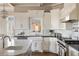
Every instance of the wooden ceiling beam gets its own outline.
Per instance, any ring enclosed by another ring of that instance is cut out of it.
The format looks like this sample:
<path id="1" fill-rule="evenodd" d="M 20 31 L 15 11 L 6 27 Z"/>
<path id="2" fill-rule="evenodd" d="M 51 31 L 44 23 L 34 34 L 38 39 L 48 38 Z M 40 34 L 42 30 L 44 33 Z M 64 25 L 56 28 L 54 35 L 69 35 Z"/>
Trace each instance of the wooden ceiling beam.
<path id="1" fill-rule="evenodd" d="M 8 3 L 8 4 L 10 7 L 14 7 L 16 6 L 12 3 Z"/>
<path id="2" fill-rule="evenodd" d="M 41 3 L 40 6 L 17 6 L 17 5 L 15 5 L 15 4 L 13 5 L 13 4 L 11 4 L 12 6 L 16 7 L 14 9 L 15 9 L 15 13 L 17 11 L 17 12 L 26 12 L 27 10 L 44 10 L 44 11 L 49 11 L 53 9 L 56 9 L 56 8 L 62 8 L 63 7 L 63 3 L 60 3 L 60 4 L 53 4 L 53 5 L 52 4 L 45 4 L 45 3 Z M 15 5 L 15 6 L 14 5 Z"/>

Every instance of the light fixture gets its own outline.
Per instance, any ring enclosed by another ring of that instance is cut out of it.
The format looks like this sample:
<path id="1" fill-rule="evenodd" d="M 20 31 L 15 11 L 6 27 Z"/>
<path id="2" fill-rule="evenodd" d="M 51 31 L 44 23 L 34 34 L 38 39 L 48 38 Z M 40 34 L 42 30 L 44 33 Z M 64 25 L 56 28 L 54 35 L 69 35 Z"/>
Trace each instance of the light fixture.
<path id="1" fill-rule="evenodd" d="M 8 13 L 6 9 L 5 8 L 5 4 L 3 2 L 3 9 L 0 13 L 2 18 L 5 19 L 6 18 Z"/>

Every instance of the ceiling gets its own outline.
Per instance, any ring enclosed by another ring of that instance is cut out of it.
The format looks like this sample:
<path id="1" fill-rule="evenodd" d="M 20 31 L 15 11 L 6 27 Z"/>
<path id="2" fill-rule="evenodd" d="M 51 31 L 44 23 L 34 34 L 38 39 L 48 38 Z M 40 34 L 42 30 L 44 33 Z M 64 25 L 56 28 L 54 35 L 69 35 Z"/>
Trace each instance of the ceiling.
<path id="1" fill-rule="evenodd" d="M 7 9 L 11 9 L 12 10 L 13 8 L 15 12 L 27 12 L 27 10 L 41 10 L 50 11 L 51 9 L 58 8 L 62 8 L 63 7 L 63 3 L 7 3 L 5 4 L 6 8 Z M 3 8 L 3 4 L 0 4 L 0 9 Z"/>

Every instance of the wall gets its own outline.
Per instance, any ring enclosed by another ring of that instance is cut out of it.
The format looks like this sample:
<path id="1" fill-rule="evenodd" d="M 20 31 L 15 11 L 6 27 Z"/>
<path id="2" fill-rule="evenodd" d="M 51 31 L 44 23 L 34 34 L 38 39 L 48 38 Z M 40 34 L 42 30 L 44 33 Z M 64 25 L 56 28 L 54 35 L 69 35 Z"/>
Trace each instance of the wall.
<path id="1" fill-rule="evenodd" d="M 20 13 L 18 12 L 13 14 L 13 17 L 14 15 L 16 20 L 15 23 L 15 30 L 16 28 L 15 33 L 16 34 L 21 31 L 22 31 L 21 29 L 25 30 L 23 31 L 27 33 L 26 34 L 30 33 L 29 32 L 29 17 L 37 17 L 41 19 L 42 25 L 42 30 L 46 30 L 46 33 L 48 29 L 49 30 L 51 26 L 51 13 L 46 12 L 45 14 L 43 10 L 29 10 L 29 11 L 25 13 L 21 12 Z M 0 19 L 0 34 L 6 34 L 6 21 L 1 18 Z M 54 20 L 53 18 L 52 23 Z M 54 27 L 53 25 L 52 27 Z M 52 15 L 53 17 L 53 14 Z M 55 22 L 54 21 L 54 23 L 55 23 Z"/>
<path id="2" fill-rule="evenodd" d="M 6 22 L 4 18 L 3 20 L 0 16 L 0 34 L 6 34 Z"/>
<path id="3" fill-rule="evenodd" d="M 32 35 L 31 29 L 29 27 L 30 23 L 29 25 L 29 21 L 33 18 L 39 18 L 40 22 L 41 20 L 42 29 L 43 31 L 43 13 L 44 15 L 43 10 L 30 10 L 26 13 L 15 13 L 16 22 L 15 20 L 16 33 L 21 32 L 23 30 L 26 34 L 26 35 L 31 33 Z M 22 29 L 22 30 L 21 31 L 21 29 Z"/>
<path id="4" fill-rule="evenodd" d="M 44 15 L 43 24 L 44 30 L 44 34 L 48 34 L 49 31 L 51 27 L 51 13 L 47 12 L 45 12 Z"/>
<path id="5" fill-rule="evenodd" d="M 29 24 L 28 20 L 29 20 L 28 16 L 29 18 L 28 13 L 15 13 L 15 15 L 14 15 L 16 20 L 15 21 L 15 27 L 16 31 L 15 29 L 15 34 L 17 34 L 21 32 L 22 31 L 24 31 L 27 35 L 29 31 L 29 25 L 28 22 Z"/>
<path id="6" fill-rule="evenodd" d="M 55 9 L 51 10 L 51 29 L 59 29 L 60 28 L 60 24 L 59 13 L 59 9 Z"/>

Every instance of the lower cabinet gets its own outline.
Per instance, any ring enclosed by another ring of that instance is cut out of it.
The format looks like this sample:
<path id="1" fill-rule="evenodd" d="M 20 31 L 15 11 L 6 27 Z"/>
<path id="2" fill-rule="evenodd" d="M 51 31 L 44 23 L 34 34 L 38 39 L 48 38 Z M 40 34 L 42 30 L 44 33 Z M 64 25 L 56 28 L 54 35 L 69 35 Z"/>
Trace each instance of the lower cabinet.
<path id="1" fill-rule="evenodd" d="M 14 46 L 21 46 L 23 50 L 27 50 L 28 43 L 29 43 L 27 39 L 18 39 L 14 40 L 14 43 L 15 41 Z"/>
<path id="2" fill-rule="evenodd" d="M 3 41 L 1 37 L 0 38 L 0 48 L 3 48 Z"/>
<path id="3" fill-rule="evenodd" d="M 59 39 L 52 37 L 54 38 L 50 37 L 44 37 L 46 38 L 40 37 L 28 37 L 27 40 L 22 39 L 24 40 L 21 39 L 19 40 L 20 39 L 15 40 L 15 45 L 18 46 L 23 46 L 23 47 L 25 50 L 29 42 L 29 40 L 32 41 L 31 43 L 31 47 L 30 45 L 32 52 L 37 52 L 35 51 L 41 52 L 46 51 L 47 52 L 58 53 L 58 49 L 57 40 Z"/>
<path id="4" fill-rule="evenodd" d="M 69 47 L 69 56 L 78 56 L 78 54 L 79 52 L 75 49 L 70 46 Z"/>
<path id="5" fill-rule="evenodd" d="M 48 52 L 49 52 L 50 40 L 50 38 L 48 37 L 44 37 L 46 38 L 42 38 L 44 39 L 43 44 L 43 51 Z"/>
<path id="6" fill-rule="evenodd" d="M 43 45 L 43 41 L 42 37 L 29 37 L 28 39 L 32 41 L 31 50 L 34 52 L 38 51 L 39 52 L 43 52 L 43 47 L 42 43 Z"/>
<path id="7" fill-rule="evenodd" d="M 53 37 L 53 38 L 48 39 L 50 40 L 49 51 L 50 52 L 57 53 L 58 55 L 58 48 L 57 41 L 58 39 Z"/>

